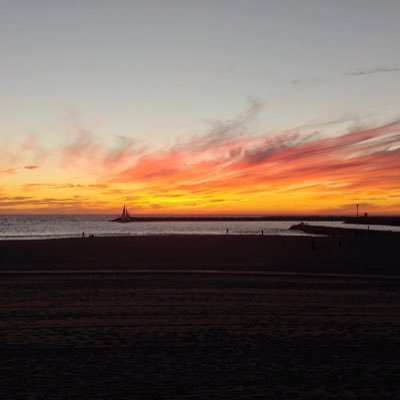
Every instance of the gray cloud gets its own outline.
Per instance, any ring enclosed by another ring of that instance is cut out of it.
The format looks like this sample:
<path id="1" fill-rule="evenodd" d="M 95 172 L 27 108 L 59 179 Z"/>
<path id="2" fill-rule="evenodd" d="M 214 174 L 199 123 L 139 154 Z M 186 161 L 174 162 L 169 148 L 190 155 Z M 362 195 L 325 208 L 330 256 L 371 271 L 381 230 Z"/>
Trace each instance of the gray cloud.
<path id="1" fill-rule="evenodd" d="M 115 148 L 111 150 L 106 154 L 104 158 L 104 163 L 108 166 L 106 167 L 111 167 L 127 160 L 132 157 L 142 154 L 147 150 L 147 146 L 142 144 L 141 141 L 134 138 L 119 135 L 115 135 L 118 141 L 118 143 Z"/>
<path id="2" fill-rule="evenodd" d="M 384 67 L 379 67 L 368 69 L 360 69 L 356 71 L 349 72 L 344 74 L 344 76 L 360 76 L 374 74 L 380 73 L 395 72 L 400 72 L 400 68 L 396 67 L 388 67 L 382 66 Z"/>
<path id="3" fill-rule="evenodd" d="M 314 77 L 310 78 L 304 79 L 294 79 L 290 81 L 290 84 L 295 87 L 297 87 L 307 85 L 313 85 L 318 84 L 322 81 L 318 78 Z"/>
<path id="4" fill-rule="evenodd" d="M 245 112 L 237 117 L 233 119 L 225 121 L 207 121 L 211 125 L 209 132 L 205 135 L 194 136 L 190 141 L 182 144 L 177 144 L 173 149 L 173 151 L 185 150 L 198 151 L 207 149 L 232 139 L 245 135 L 248 131 L 249 125 L 256 120 L 264 105 L 260 100 L 253 99 Z"/>
<path id="5" fill-rule="evenodd" d="M 314 133 L 307 135 L 301 135 L 300 131 L 296 130 L 271 137 L 266 137 L 263 143 L 252 149 L 245 149 L 243 152 L 244 158 L 247 162 L 254 163 L 260 163 L 264 162 L 267 158 L 286 149 L 297 147 L 308 142 L 317 135 Z"/>

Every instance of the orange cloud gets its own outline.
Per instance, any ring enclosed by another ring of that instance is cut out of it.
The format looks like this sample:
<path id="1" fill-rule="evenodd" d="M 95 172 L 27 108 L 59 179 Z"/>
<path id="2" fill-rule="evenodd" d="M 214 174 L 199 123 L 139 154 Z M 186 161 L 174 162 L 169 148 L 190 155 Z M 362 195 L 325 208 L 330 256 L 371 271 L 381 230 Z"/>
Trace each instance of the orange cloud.
<path id="1" fill-rule="evenodd" d="M 116 183 L 134 183 L 143 185 L 155 195 L 168 193 L 179 190 L 187 194 L 220 194 L 232 192 L 257 195 L 266 192 L 273 194 L 298 190 L 302 193 L 306 189 L 317 195 L 326 192 L 338 197 L 335 202 L 340 202 L 340 197 L 345 195 L 364 196 L 372 192 L 379 192 L 388 200 L 392 191 L 400 187 L 400 121 L 379 127 L 354 131 L 332 138 L 319 138 L 294 131 L 275 135 L 249 136 L 229 136 L 212 140 L 208 134 L 203 142 L 197 137 L 183 144 L 142 155 L 133 159 L 130 166 L 107 177 L 109 181 Z"/>
<path id="2" fill-rule="evenodd" d="M 0 171 L 0 175 L 12 175 L 16 173 L 18 169 L 19 168 L 9 168 L 5 169 L 1 169 Z"/>
<path id="3" fill-rule="evenodd" d="M 242 115 L 230 121 L 212 124 L 208 133 L 177 140 L 174 145 L 158 149 L 151 148 L 142 142 L 128 137 L 115 137 L 117 144 L 111 149 L 90 131 L 80 127 L 63 148 L 53 151 L 53 157 L 68 180 L 54 182 L 29 187 L 30 194 L 36 192 L 35 203 L 42 205 L 47 202 L 60 205 L 67 199 L 72 210 L 90 204 L 93 210 L 107 210 L 119 208 L 120 204 L 126 201 L 138 212 L 208 213 L 213 212 L 278 213 L 345 212 L 355 203 L 363 204 L 376 212 L 399 213 L 398 199 L 400 184 L 400 121 L 366 129 L 357 129 L 331 137 L 326 137 L 315 129 L 299 128 L 273 134 L 251 134 L 251 126 L 261 106 L 256 102 Z M 33 151 L 37 141 L 32 139 L 24 144 L 26 153 Z M 3 175 L 15 172 L 16 168 L 10 167 L 2 170 Z M 35 164 L 26 164 L 25 169 L 34 169 Z M 46 168 L 41 165 L 40 173 Z M 14 161 L 11 155 L 8 160 Z"/>

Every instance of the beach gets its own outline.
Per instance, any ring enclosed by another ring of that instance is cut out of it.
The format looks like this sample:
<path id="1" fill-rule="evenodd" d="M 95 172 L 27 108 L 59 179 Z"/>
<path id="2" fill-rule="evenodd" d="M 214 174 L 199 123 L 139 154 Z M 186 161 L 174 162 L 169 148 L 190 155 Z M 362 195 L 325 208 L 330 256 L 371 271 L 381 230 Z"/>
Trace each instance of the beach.
<path id="1" fill-rule="evenodd" d="M 70 270 L 99 270 L 174 269 L 197 269 L 250 271 L 283 272 L 345 273 L 399 275 L 399 259 L 400 233 L 383 237 L 332 237 L 320 236 L 296 237 L 249 235 L 162 235 L 122 237 L 102 237 L 47 240 L 10 240 L 0 241 L 0 272 L 22 270 Z"/>
<path id="2" fill-rule="evenodd" d="M 397 383 L 399 375 L 400 310 L 399 237 L 363 238 L 244 236 L 176 236 L 64 239 L 40 241 L 0 241 L 0 288 L 1 398 L 64 399 L 78 398 L 121 399 L 250 399 L 261 398 L 284 399 L 357 399 L 399 399 L 400 391 Z"/>

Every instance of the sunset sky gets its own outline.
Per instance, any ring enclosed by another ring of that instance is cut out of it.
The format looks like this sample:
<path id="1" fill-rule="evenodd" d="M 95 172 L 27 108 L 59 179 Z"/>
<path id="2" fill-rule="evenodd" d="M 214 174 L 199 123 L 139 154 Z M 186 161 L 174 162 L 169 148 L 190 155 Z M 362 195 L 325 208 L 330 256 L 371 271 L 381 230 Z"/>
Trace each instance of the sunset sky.
<path id="1" fill-rule="evenodd" d="M 133 214 L 211 214 L 354 214 L 356 205 L 370 214 L 400 214 L 400 2 L 396 0 L 302 0 L 197 0 L 121 1 L 0 0 L 0 213 L 117 213 L 125 203 Z"/>

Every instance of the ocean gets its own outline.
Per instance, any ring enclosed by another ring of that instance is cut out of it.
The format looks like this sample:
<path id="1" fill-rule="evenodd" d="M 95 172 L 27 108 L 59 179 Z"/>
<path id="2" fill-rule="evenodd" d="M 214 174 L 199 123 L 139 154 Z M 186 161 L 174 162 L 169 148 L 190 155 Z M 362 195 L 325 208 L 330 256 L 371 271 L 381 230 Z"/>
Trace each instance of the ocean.
<path id="1" fill-rule="evenodd" d="M 228 232 L 235 235 L 255 235 L 263 233 L 265 235 L 304 236 L 301 232 L 288 230 L 290 226 L 302 222 L 298 218 L 291 221 L 164 221 L 123 223 L 109 222 L 116 216 L 108 215 L 0 215 L 0 240 L 23 239 L 32 239 L 67 238 L 80 237 L 84 231 L 86 236 L 90 235 L 99 236 L 121 236 L 187 234 L 224 235 Z M 367 227 L 360 225 L 344 224 L 339 221 L 317 221 L 309 224 L 364 229 Z M 370 229 L 400 231 L 400 227 L 374 226 L 370 225 Z"/>

